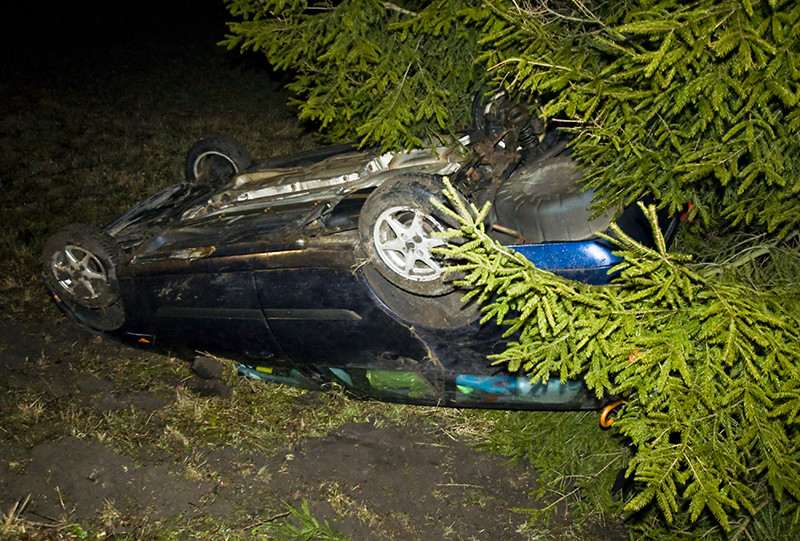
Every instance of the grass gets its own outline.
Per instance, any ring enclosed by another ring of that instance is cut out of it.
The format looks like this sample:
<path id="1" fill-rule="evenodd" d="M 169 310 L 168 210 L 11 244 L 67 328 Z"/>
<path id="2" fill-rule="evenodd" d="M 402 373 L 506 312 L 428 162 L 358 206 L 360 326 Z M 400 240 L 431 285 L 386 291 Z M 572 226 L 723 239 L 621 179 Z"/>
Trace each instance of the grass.
<path id="1" fill-rule="evenodd" d="M 265 515 L 243 528 L 232 521 L 211 520 L 207 517 L 190 521 L 167 520 L 157 524 L 129 524 L 136 532 L 130 535 L 108 532 L 119 531 L 124 519 L 111 503 L 107 504 L 95 527 L 88 529 L 66 517 L 54 524 L 45 524 L 25 519 L 20 516 L 28 502 L 24 499 L 7 514 L 0 514 L 0 541 L 16 541 L 54 539 L 69 541 L 81 540 L 100 541 L 111 538 L 122 541 L 156 540 L 161 541 L 195 539 L 211 539 L 223 541 L 255 540 L 284 541 L 308 540 L 325 541 L 349 541 L 349 537 L 337 531 L 326 522 L 321 522 L 311 514 L 306 501 L 298 508 L 286 504 L 286 511 L 270 516 Z"/>
<path id="2" fill-rule="evenodd" d="M 80 439 L 99 441 L 137 464 L 147 464 L 168 457 L 180 458 L 170 467 L 188 480 L 213 482 L 222 486 L 231 481 L 229 469 L 256 482 L 268 482 L 278 471 L 249 463 L 249 456 L 273 456 L 285 462 L 293 457 L 276 455 L 306 439 L 321 437 L 347 422 L 369 422 L 377 426 L 422 426 L 431 431 L 446 430 L 450 438 L 473 439 L 481 430 L 480 413 L 350 400 L 339 389 L 312 392 L 237 377 L 234 363 L 226 363 L 223 381 L 235 388 L 232 397 L 201 396 L 184 385 L 194 378 L 187 362 L 158 356 L 131 354 L 116 357 L 97 352 L 105 343 L 92 338 L 82 350 L 75 352 L 68 371 L 79 381 L 96 378 L 103 393 L 134 396 L 143 392 L 163 399 L 165 405 L 154 412 L 130 407 L 108 410 L 99 409 L 85 394 L 54 396 L 48 384 L 53 358 L 42 357 L 32 360 L 42 379 L 32 378 L 30 386 L 9 390 L 4 398 L 10 407 L 0 409 L 0 422 L 5 436 L 0 456 L 10 456 L 8 449 L 24 449 L 69 435 Z M 109 501 L 95 519 L 76 521 L 65 508 L 55 522 L 46 524 L 23 517 L 24 501 L 0 519 L 0 539 L 104 539 L 107 531 L 122 539 L 248 539 L 292 539 L 290 532 L 307 530 L 313 516 L 302 509 L 274 519 L 286 507 L 280 502 L 263 505 L 264 511 L 255 515 L 235 513 L 228 519 L 211 521 L 206 517 L 147 519 L 146 509 L 142 515 L 124 515 Z M 381 532 L 381 517 L 343 493 L 334 483 L 320 485 L 317 492 L 332 504 L 336 515 L 372 524 Z M 207 461 L 207 450 L 235 448 L 240 461 L 221 471 Z M 24 457 L 9 466 L 20 474 L 26 469 Z M 319 522 L 320 532 L 334 531 Z"/>
<path id="3" fill-rule="evenodd" d="M 270 520 L 252 529 L 253 534 L 265 533 L 270 539 L 279 540 L 312 539 L 322 541 L 345 541 L 349 538 L 330 527 L 327 522 L 320 523 L 311 513 L 308 502 L 304 500 L 300 508 L 289 506 L 285 515 L 291 517 L 298 525 L 292 522 L 277 522 Z"/>
<path id="4" fill-rule="evenodd" d="M 226 64 L 235 60 L 218 51 L 209 51 L 209 40 L 194 50 L 188 44 L 182 54 L 195 57 L 192 62 L 157 62 L 148 58 L 149 50 L 110 58 L 107 71 L 87 61 L 53 68 L 59 75 L 58 79 L 44 75 L 47 85 L 23 71 L 8 70 L 6 80 L 16 82 L 0 85 L 4 113 L 0 119 L 0 186 L 4 195 L 0 208 L 0 221 L 5 225 L 0 232 L 0 294 L 4 299 L 0 313 L 6 317 L 39 310 L 43 300 L 38 278 L 39 255 L 46 237 L 73 221 L 103 225 L 126 208 L 161 189 L 183 179 L 183 156 L 196 139 L 223 132 L 235 135 L 258 158 L 318 146 L 315 134 L 299 123 L 288 109 L 275 106 L 286 103 L 287 96 L 265 70 L 250 70 Z M 148 70 L 148 77 L 142 77 L 138 70 Z"/>
<path id="5" fill-rule="evenodd" d="M 232 133 L 259 158 L 318 146 L 317 137 L 282 106 L 287 97 L 269 73 L 233 63 L 223 54 L 194 48 L 188 39 L 186 54 L 196 56 L 193 67 L 177 61 L 153 62 L 146 50 L 109 59 L 107 69 L 81 62 L 55 67 L 58 78 L 37 78 L 23 71 L 11 72 L 0 86 L 3 114 L 0 123 L 0 185 L 4 196 L 0 209 L 0 319 L 40 322 L 61 318 L 41 286 L 39 256 L 46 237 L 72 222 L 103 224 L 134 203 L 182 178 L 182 157 L 195 140 L 216 133 Z M 238 378 L 234 365 L 228 363 L 223 383 L 236 388 L 231 399 L 201 396 L 186 387 L 193 377 L 186 363 L 176 359 L 124 353 L 111 362 L 103 344 L 91 341 L 80 350 L 71 344 L 70 376 L 76 378 L 91 377 L 123 394 L 161 399 L 166 406 L 152 411 L 132 407 L 104 410 L 81 396 L 55 396 L 42 382 L 10 389 L 0 404 L 3 457 L 11 446 L 29 449 L 38 443 L 67 436 L 100 441 L 141 463 L 159 454 L 182 457 L 174 467 L 190 479 L 225 483 L 224 474 L 206 461 L 203 449 L 233 448 L 246 453 L 274 454 L 305 438 L 321 437 L 348 421 L 370 422 L 378 426 L 422 426 L 454 440 L 476 443 L 513 461 L 529 461 L 541 471 L 540 484 L 534 488 L 544 503 L 540 510 L 519 510 L 532 516 L 526 530 L 529 538 L 591 539 L 593 528 L 617 524 L 619 504 L 607 490 L 627 456 L 625 446 L 598 428 L 595 414 L 464 411 L 353 401 L 335 389 L 317 394 Z M 206 516 L 149 520 L 146 513 L 127 516 L 109 501 L 95 520 L 78 522 L 67 511 L 52 525 L 24 519 L 25 499 L 0 518 L 0 539 L 105 539 L 111 531 L 115 539 L 293 539 L 308 531 L 325 540 L 342 538 L 316 517 L 308 504 L 287 507 L 281 502 L 272 502 L 260 513 L 214 521 Z M 352 517 L 379 530 L 382 518 L 331 483 L 318 487 L 339 517 Z M 554 531 L 545 520 L 568 509 L 572 520 Z M 242 463 L 240 469 L 265 482 L 274 472 Z M 45 379 L 54 358 L 30 360 Z M 477 489 L 465 491 L 465 499 L 480 503 L 486 494 Z M 9 464 L 13 471 L 23 471 L 26 465 L 22 457 Z M 133 76 L 146 69 L 147 77 Z"/>
<path id="6" fill-rule="evenodd" d="M 267 72 L 229 65 L 229 57 L 208 47 L 213 39 L 196 48 L 187 44 L 187 55 L 197 55 L 196 64 L 148 62 L 147 51 L 110 58 L 108 71 L 91 64 L 92 51 L 87 51 L 86 61 L 51 68 L 60 75 L 54 78 L 12 68 L 0 85 L 3 113 L 0 117 L 0 186 L 4 195 L 0 210 L 0 318 L 37 322 L 60 317 L 41 286 L 39 254 L 47 237 L 70 222 L 104 224 L 123 210 L 160 189 L 182 179 L 182 157 L 195 140 L 216 133 L 233 133 L 259 158 L 318 146 L 317 138 L 280 105 L 288 98 Z M 305 393 L 238 379 L 230 365 L 226 382 L 237 385 L 233 400 L 197 396 L 181 384 L 192 376 L 183 361 L 133 355 L 111 365 L 97 346 L 77 354 L 69 369 L 77 378 L 90 374 L 134 395 L 139 392 L 161 397 L 169 405 L 155 413 L 130 408 L 102 412 L 73 397 L 59 400 L 57 409 L 48 390 L 33 386 L 10 390 L 1 409 L 3 446 L 29 448 L 40 442 L 66 435 L 102 441 L 119 451 L 143 460 L 142 448 L 172 452 L 227 445 L 270 452 L 298 438 L 324 434 L 337 423 L 385 414 L 387 420 L 404 415 L 391 406 L 372 406 L 346 401 L 339 395 L 320 396 L 316 408 L 298 408 L 295 402 Z M 122 532 L 136 525 L 136 539 L 249 538 L 251 533 L 231 519 L 229 524 L 212 524 L 207 520 L 167 520 L 142 525 L 142 517 L 123 517 L 109 501 L 98 519 L 81 527 L 67 513 L 54 524 L 42 524 L 22 517 L 28 501 L 21 501 L 0 518 L 0 539 L 104 539 L 106 531 Z M 187 476 L 212 479 L 218 474 L 203 463 L 202 454 L 189 452 L 182 466 Z M 8 465 L 19 472 L 25 469 L 24 459 Z M 143 64 L 150 73 L 146 79 L 135 74 Z"/>
<path id="7" fill-rule="evenodd" d="M 113 363 L 96 353 L 93 340 L 70 365 L 70 373 L 113 383 L 114 389 L 132 394 L 143 391 L 162 397 L 166 405 L 154 412 L 131 407 L 100 412 L 79 397 L 61 398 L 58 408 L 48 407 L 53 397 L 36 387 L 21 389 L 8 399 L 17 406 L 0 412 L 8 446 L 29 447 L 67 434 L 83 439 L 100 441 L 138 463 L 152 461 L 154 456 L 176 456 L 182 459 L 172 467 L 191 480 L 226 483 L 226 474 L 207 462 L 204 450 L 234 447 L 246 456 L 235 468 L 256 480 L 266 482 L 277 472 L 247 463 L 247 453 L 274 454 L 306 438 L 322 437 L 348 421 L 370 422 L 378 426 L 421 426 L 430 431 L 441 431 L 454 440 L 474 442 L 513 461 L 524 460 L 537 464 L 543 474 L 539 488 L 544 501 L 553 503 L 552 509 L 519 511 L 533 514 L 529 529 L 532 540 L 550 529 L 545 518 L 570 503 L 585 523 L 605 525 L 615 520 L 600 494 L 607 493 L 608 467 L 600 478 L 592 476 L 601 464 L 617 464 L 623 451 L 600 432 L 593 413 L 537 413 L 468 411 L 417 407 L 351 400 L 335 388 L 321 394 L 237 377 L 234 364 L 227 364 L 223 380 L 236 388 L 231 399 L 198 396 L 182 384 L 193 377 L 186 362 L 157 356 L 131 355 Z M 316 521 L 307 507 L 294 507 L 291 513 L 279 502 L 274 502 L 257 515 L 236 515 L 212 522 L 202 517 L 147 520 L 142 516 L 124 516 L 108 501 L 101 514 L 91 521 L 75 522 L 66 511 L 57 523 L 46 525 L 26 520 L 15 510 L 0 520 L 0 539 L 75 539 L 104 539 L 103 532 L 115 532 L 115 539 L 189 539 L 211 537 L 218 539 L 296 539 L 289 534 L 317 527 L 333 536 L 336 532 Z M 355 501 L 334 483 L 324 483 L 317 489 L 339 517 L 350 517 L 389 537 L 392 531 L 382 531 L 383 518 L 361 502 Z M 479 504 L 484 495 L 480 487 L 465 488 L 463 494 L 465 504 Z M 46 370 L 47 359 L 35 360 Z M 15 467 L 24 471 L 24 462 Z"/>

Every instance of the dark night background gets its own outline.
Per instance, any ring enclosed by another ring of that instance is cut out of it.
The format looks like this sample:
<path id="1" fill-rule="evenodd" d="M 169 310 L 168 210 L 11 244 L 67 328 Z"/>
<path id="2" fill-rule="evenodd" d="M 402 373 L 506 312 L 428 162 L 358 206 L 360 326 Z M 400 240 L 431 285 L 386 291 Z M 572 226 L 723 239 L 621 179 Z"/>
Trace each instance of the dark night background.
<path id="1" fill-rule="evenodd" d="M 50 71 L 50 77 L 59 78 L 59 70 L 68 70 L 77 66 L 92 66 L 103 70 L 105 61 L 127 50 L 132 51 L 182 43 L 190 45 L 204 42 L 210 44 L 220 41 L 224 35 L 227 12 L 222 0 L 176 0 L 166 1 L 144 0 L 125 2 L 89 0 L 76 1 L 15 2 L 2 7 L 4 28 L 2 39 L 4 71 L 11 67 L 30 72 Z"/>

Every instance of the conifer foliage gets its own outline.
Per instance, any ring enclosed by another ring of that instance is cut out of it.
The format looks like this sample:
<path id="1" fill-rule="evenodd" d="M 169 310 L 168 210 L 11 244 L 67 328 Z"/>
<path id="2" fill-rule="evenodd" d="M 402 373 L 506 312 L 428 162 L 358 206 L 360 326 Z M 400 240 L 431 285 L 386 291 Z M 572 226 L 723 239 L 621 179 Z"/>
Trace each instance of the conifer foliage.
<path id="1" fill-rule="evenodd" d="M 591 166 L 589 183 L 599 190 L 606 205 L 631 203 L 649 190 L 674 211 L 691 200 L 694 214 L 708 224 L 721 217 L 734 222 L 754 223 L 784 232 L 796 224 L 800 183 L 800 108 L 800 4 L 790 0 L 751 1 L 747 0 L 651 0 L 635 2 L 576 2 L 538 3 L 516 11 L 490 0 L 495 16 L 483 39 L 483 58 L 506 85 L 541 96 L 544 116 L 562 115 L 576 121 L 576 154 Z"/>
<path id="2" fill-rule="evenodd" d="M 588 181 L 599 193 L 599 206 L 629 204 L 647 192 L 655 193 L 661 205 L 676 211 L 691 200 L 693 216 L 705 225 L 721 221 L 762 225 L 783 234 L 792 229 L 799 211 L 800 145 L 800 3 L 789 0 L 643 0 L 627 2 L 467 0 L 406 1 L 348 0 L 337 2 L 310 2 L 306 0 L 226 0 L 229 11 L 236 18 L 224 43 L 229 47 L 263 52 L 275 67 L 290 72 L 300 117 L 316 120 L 329 138 L 397 148 L 421 144 L 423 138 L 467 124 L 471 98 L 477 90 L 499 88 L 537 98 L 544 118 L 557 115 L 574 122 L 576 155 L 589 164 Z"/>
<path id="3" fill-rule="evenodd" d="M 467 208 L 451 193 L 462 227 L 454 236 L 472 239 L 460 246 L 448 245 L 447 254 L 463 263 L 451 269 L 466 274 L 460 283 L 485 306 L 484 321 L 495 320 L 514 339 L 506 351 L 493 357 L 513 371 L 522 370 L 536 380 L 583 378 L 598 397 L 620 395 L 628 399 L 614 426 L 631 441 L 636 452 L 627 471 L 638 483 L 639 492 L 626 506 L 632 512 L 654 503 L 670 523 L 678 511 L 688 511 L 693 522 L 707 509 L 727 531 L 730 514 L 740 510 L 755 513 L 758 502 L 770 499 L 800 501 L 800 435 L 796 428 L 800 406 L 800 311 L 795 284 L 781 280 L 760 289 L 720 275 L 718 266 L 692 264 L 687 256 L 668 252 L 657 226 L 654 250 L 637 243 L 613 224 L 614 239 L 624 260 L 613 271 L 619 273 L 612 286 L 590 286 L 564 279 L 535 267 L 529 260 L 492 240 L 484 229 L 484 214 Z M 642 207 L 653 224 L 657 223 L 655 207 Z"/>
<path id="4" fill-rule="evenodd" d="M 395 3 L 376 0 L 347 0 L 340 2 L 310 2 L 302 0 L 227 0 L 228 9 L 238 20 L 229 24 L 231 33 L 225 41 L 228 47 L 263 52 L 273 66 L 291 73 L 293 80 L 287 87 L 297 94 L 293 101 L 299 108 L 299 117 L 319 122 L 324 133 L 332 140 L 355 141 L 395 148 L 422 145 L 422 138 L 436 135 L 468 122 L 470 97 L 480 88 L 486 71 L 475 63 L 478 52 L 479 30 L 461 19 L 458 14 L 470 3 L 464 0 L 406 1 Z"/>
<path id="5" fill-rule="evenodd" d="M 800 295 L 797 241 L 800 193 L 800 2 L 789 0 L 631 0 L 615 2 L 584 0 L 489 0 L 379 1 L 225 0 L 233 17 L 226 45 L 263 52 L 274 66 L 289 72 L 300 116 L 318 121 L 329 138 L 397 148 L 416 145 L 435 133 L 455 131 L 467 123 L 473 94 L 502 89 L 573 131 L 572 152 L 584 165 L 586 183 L 597 191 L 597 207 L 627 206 L 651 192 L 659 206 L 677 212 L 689 202 L 697 231 L 763 231 L 754 244 L 719 238 L 716 246 L 731 246 L 731 258 L 702 264 L 668 251 L 660 236 L 653 251 L 616 232 L 624 260 L 614 285 L 600 288 L 570 282 L 540 270 L 488 238 L 476 209 L 461 208 L 461 236 L 472 239 L 462 246 L 448 248 L 466 273 L 463 284 L 486 305 L 486 318 L 505 326 L 515 342 L 494 360 L 537 379 L 582 377 L 597 394 L 620 394 L 628 399 L 613 427 L 632 441 L 635 454 L 628 468 L 639 488 L 627 509 L 657 508 L 670 521 L 687 513 L 691 520 L 711 516 L 725 529 L 732 527 L 731 517 L 760 510 L 771 501 L 796 512 L 800 493 Z"/>

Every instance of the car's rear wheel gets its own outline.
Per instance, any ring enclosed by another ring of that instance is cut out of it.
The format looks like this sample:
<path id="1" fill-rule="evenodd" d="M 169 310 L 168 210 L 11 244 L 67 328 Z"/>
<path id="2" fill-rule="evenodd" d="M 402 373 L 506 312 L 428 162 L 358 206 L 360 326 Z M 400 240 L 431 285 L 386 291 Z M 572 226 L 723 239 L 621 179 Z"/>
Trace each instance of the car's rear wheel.
<path id="1" fill-rule="evenodd" d="M 417 295 L 428 296 L 442 295 L 453 290 L 452 279 L 445 271 L 446 262 L 443 255 L 435 253 L 435 248 L 443 246 L 448 240 L 436 237 L 434 233 L 443 232 L 453 225 L 453 219 L 432 203 L 431 198 L 447 205 L 447 200 L 442 192 L 445 187 L 441 177 L 419 174 L 406 174 L 387 180 L 374 191 L 365 202 L 359 218 L 359 229 L 361 238 L 370 262 L 379 273 L 396 287 Z"/>
<path id="2" fill-rule="evenodd" d="M 494 205 L 499 223 L 521 234 L 527 243 L 562 242 L 587 240 L 595 236 L 596 232 L 607 230 L 613 216 L 611 212 L 596 215 L 591 208 L 594 192 L 584 188 L 581 184 L 583 173 L 579 163 L 569 155 L 562 155 L 534 164 L 518 168 L 497 190 Z"/>
<path id="3" fill-rule="evenodd" d="M 48 240 L 43 251 L 44 277 L 47 286 L 58 298 L 68 303 L 91 309 L 104 308 L 113 304 L 119 299 L 119 287 L 116 275 L 116 267 L 118 260 L 118 248 L 112 238 L 102 231 L 90 226 L 76 224 L 67 227 L 59 231 Z"/>
<path id="4" fill-rule="evenodd" d="M 214 185 L 231 178 L 249 167 L 252 163 L 252 159 L 248 151 L 236 140 L 226 135 L 217 135 L 201 140 L 194 144 L 187 154 L 185 165 L 185 171 L 186 179 L 190 182 Z"/>

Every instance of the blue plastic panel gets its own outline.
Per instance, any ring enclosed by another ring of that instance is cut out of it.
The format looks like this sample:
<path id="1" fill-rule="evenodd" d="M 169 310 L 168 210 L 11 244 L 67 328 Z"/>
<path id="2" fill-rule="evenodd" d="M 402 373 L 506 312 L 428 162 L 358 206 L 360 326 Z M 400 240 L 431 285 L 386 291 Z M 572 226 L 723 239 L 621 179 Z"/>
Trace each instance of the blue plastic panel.
<path id="1" fill-rule="evenodd" d="M 611 278 L 608 273 L 613 266 L 621 262 L 623 259 L 613 254 L 610 248 L 595 239 L 586 241 L 564 242 L 526 245 L 513 245 L 509 247 L 522 255 L 539 268 L 553 272 L 569 278 L 592 284 L 600 284 L 607 283 Z"/>

